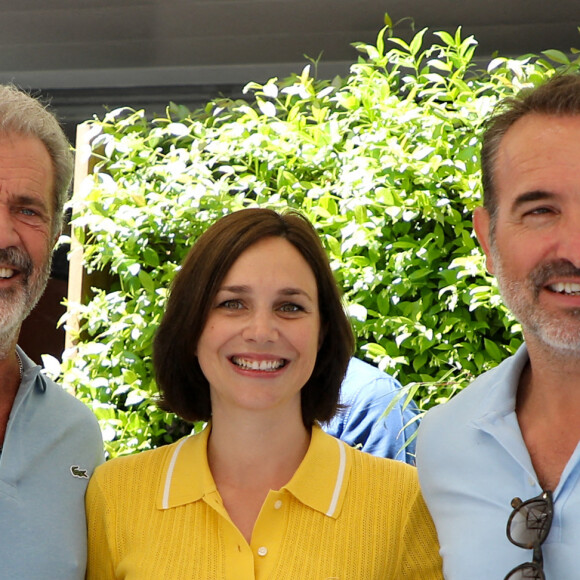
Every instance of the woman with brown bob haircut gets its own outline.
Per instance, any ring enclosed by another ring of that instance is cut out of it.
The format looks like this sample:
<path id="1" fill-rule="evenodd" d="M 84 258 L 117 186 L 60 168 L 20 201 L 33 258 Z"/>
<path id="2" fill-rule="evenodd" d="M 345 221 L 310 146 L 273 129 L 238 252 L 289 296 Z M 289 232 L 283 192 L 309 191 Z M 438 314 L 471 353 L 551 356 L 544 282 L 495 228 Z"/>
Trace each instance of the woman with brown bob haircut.
<path id="1" fill-rule="evenodd" d="M 313 227 L 300 213 L 292 212 L 281 215 L 270 209 L 248 209 L 225 216 L 202 235 L 187 256 L 181 270 L 175 279 L 165 313 L 154 342 L 154 359 L 157 383 L 162 394 L 161 406 L 189 421 L 208 421 L 211 417 L 211 406 L 208 381 L 201 370 L 195 355 L 197 343 L 205 325 L 211 305 L 224 277 L 232 265 L 245 250 L 259 241 L 271 237 L 283 238 L 292 244 L 308 263 L 316 278 L 322 330 L 321 344 L 313 374 L 301 391 L 303 424 L 310 429 L 315 420 L 327 422 L 336 414 L 341 384 L 354 346 L 351 327 L 343 308 L 338 289 L 325 252 Z"/>
<path id="2" fill-rule="evenodd" d="M 323 431 L 318 422 L 330 420 L 336 410 L 339 390 L 353 347 L 353 338 L 326 255 L 312 226 L 296 212 L 281 214 L 265 209 L 245 209 L 218 220 L 197 240 L 176 277 L 154 345 L 154 361 L 163 405 L 187 419 L 208 421 L 203 431 L 160 448 L 113 460 L 95 470 L 86 497 L 89 544 L 87 580 L 185 580 L 316 580 L 332 578 L 350 580 L 441 580 L 442 574 L 435 530 L 420 492 L 414 467 L 358 451 Z"/>

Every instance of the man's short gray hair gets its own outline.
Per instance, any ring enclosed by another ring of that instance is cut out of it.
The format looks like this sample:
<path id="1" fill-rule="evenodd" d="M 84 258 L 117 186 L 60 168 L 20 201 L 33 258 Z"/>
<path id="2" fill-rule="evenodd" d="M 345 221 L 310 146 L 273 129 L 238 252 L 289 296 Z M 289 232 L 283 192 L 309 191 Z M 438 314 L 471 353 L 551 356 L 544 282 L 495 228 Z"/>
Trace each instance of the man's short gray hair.
<path id="1" fill-rule="evenodd" d="M 25 92 L 12 85 L 0 85 L 0 134 L 14 133 L 19 135 L 36 137 L 44 144 L 51 158 L 54 175 L 53 193 L 54 201 L 54 213 L 52 223 L 52 233 L 54 237 L 62 229 L 64 205 L 67 199 L 73 173 L 73 156 L 70 144 L 54 114 L 47 109 L 42 103 Z"/>

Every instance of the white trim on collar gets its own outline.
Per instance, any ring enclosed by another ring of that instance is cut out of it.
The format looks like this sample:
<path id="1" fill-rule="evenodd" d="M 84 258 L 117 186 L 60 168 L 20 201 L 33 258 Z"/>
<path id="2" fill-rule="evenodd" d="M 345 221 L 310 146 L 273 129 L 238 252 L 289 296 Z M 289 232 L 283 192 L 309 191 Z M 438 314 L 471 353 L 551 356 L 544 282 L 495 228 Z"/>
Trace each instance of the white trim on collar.
<path id="1" fill-rule="evenodd" d="M 332 517 L 335 513 L 344 479 L 346 464 L 346 454 L 344 444 L 338 438 L 336 441 L 339 447 L 339 465 L 336 482 L 331 501 L 328 511 L 326 513 L 327 516 Z"/>
<path id="2" fill-rule="evenodd" d="M 174 452 L 169 465 L 167 472 L 163 495 L 162 504 L 162 509 L 169 509 L 169 498 L 173 473 L 178 456 L 181 449 L 184 444 L 188 438 L 184 437 L 178 444 Z"/>

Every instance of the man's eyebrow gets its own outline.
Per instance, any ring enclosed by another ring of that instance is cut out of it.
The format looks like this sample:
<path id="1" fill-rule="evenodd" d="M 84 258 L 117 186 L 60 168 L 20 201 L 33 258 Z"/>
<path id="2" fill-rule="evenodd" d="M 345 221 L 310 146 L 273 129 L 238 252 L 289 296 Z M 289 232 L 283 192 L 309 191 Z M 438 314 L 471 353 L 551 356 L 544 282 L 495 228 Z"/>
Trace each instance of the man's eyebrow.
<path id="1" fill-rule="evenodd" d="M 526 192 L 519 195 L 515 198 L 512 205 L 513 209 L 516 209 L 522 205 L 530 202 L 550 200 L 555 198 L 555 194 L 544 190 L 534 190 L 532 191 Z"/>
<path id="2" fill-rule="evenodd" d="M 38 197 L 25 194 L 16 194 L 13 199 L 17 204 L 34 207 L 41 210 L 45 211 L 49 211 L 49 206 L 44 199 Z"/>

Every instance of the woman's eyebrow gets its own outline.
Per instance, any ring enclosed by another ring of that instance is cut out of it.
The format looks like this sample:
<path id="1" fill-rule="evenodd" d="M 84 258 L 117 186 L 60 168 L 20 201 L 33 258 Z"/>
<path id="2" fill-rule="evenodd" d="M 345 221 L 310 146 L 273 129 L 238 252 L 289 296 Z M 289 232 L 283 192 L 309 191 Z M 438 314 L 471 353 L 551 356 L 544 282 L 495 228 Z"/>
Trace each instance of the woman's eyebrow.
<path id="1" fill-rule="evenodd" d="M 301 295 L 306 297 L 307 299 L 312 300 L 312 298 L 309 293 L 304 290 L 305 289 L 289 287 L 287 288 L 283 288 L 280 292 L 281 295 L 286 296 L 290 296 Z"/>
<path id="2" fill-rule="evenodd" d="M 232 285 L 228 286 L 224 286 L 220 288 L 219 288 L 218 292 L 242 293 L 248 293 L 251 291 L 249 286 L 244 285 Z"/>
<path id="3" fill-rule="evenodd" d="M 283 288 L 278 292 L 279 295 L 287 297 L 294 296 L 303 296 L 312 301 L 314 300 L 307 291 L 303 289 L 294 287 L 289 287 Z M 250 287 L 246 285 L 227 285 L 229 286 L 224 286 L 219 289 L 218 292 L 227 292 L 235 294 L 250 294 L 252 291 Z"/>

